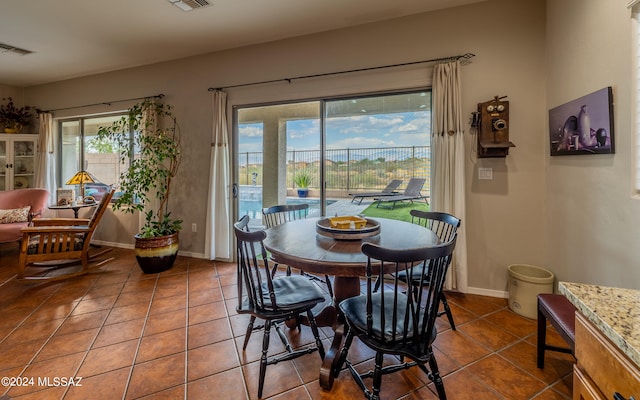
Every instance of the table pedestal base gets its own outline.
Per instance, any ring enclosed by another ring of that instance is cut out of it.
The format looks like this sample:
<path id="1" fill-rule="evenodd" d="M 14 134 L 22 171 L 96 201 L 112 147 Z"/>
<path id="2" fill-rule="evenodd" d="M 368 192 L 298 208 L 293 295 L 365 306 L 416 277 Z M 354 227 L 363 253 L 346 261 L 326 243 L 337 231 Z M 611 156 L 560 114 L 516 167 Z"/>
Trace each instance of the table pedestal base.
<path id="1" fill-rule="evenodd" d="M 334 337 L 330 348 L 326 353 L 322 366 L 320 370 L 319 382 L 322 388 L 326 390 L 330 390 L 333 384 L 334 378 L 339 372 L 337 363 L 345 334 L 347 328 L 344 319 L 337 306 L 342 300 L 360 295 L 360 279 L 357 277 L 344 277 L 336 276 L 334 283 L 334 305 L 325 308 L 321 314 L 327 310 L 327 313 L 332 312 L 334 316 Z"/>

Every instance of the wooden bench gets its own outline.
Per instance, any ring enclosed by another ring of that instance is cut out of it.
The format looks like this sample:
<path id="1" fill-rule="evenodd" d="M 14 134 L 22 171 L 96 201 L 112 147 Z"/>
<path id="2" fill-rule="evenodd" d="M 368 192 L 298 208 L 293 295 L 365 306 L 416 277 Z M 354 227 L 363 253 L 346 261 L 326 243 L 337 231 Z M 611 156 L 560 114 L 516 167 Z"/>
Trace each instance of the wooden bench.
<path id="1" fill-rule="evenodd" d="M 538 308 L 537 327 L 538 331 L 537 344 L 537 368 L 544 368 L 544 356 L 546 350 L 568 353 L 574 355 L 575 347 L 575 314 L 576 308 L 565 296 L 557 294 L 539 294 L 537 298 L 538 300 Z M 548 320 L 570 347 L 567 348 L 554 346 L 546 343 L 546 334 L 547 322 Z"/>

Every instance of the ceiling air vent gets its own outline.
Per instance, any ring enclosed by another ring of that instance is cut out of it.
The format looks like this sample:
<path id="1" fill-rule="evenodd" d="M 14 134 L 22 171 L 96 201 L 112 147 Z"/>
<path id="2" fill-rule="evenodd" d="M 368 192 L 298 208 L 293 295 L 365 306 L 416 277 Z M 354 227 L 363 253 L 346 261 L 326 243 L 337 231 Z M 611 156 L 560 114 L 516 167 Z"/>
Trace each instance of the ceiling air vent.
<path id="1" fill-rule="evenodd" d="M 7 44 L 1 43 L 0 44 L 0 53 L 14 53 L 20 55 L 25 55 L 33 53 L 33 51 L 31 51 L 13 46 Z"/>
<path id="2" fill-rule="evenodd" d="M 167 0 L 172 4 L 184 11 L 190 11 L 194 9 L 205 7 L 211 4 L 206 0 Z"/>

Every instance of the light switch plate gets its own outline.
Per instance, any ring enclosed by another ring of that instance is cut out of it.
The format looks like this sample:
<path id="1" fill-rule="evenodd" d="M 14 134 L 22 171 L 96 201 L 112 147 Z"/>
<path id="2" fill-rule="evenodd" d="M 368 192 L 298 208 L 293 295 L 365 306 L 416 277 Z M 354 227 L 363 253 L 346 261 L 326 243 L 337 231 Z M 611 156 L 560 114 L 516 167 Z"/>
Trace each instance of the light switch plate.
<path id="1" fill-rule="evenodd" d="M 492 168 L 478 168 L 478 179 L 481 180 L 492 180 L 493 178 L 493 172 Z"/>

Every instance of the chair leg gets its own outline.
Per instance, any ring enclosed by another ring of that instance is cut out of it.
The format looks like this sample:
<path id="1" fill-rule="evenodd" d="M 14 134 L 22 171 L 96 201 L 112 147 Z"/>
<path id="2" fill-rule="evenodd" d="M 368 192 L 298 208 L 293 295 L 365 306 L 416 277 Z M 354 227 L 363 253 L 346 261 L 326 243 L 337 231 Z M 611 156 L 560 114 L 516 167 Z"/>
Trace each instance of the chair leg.
<path id="1" fill-rule="evenodd" d="M 327 275 L 325 275 L 325 282 L 327 286 L 327 290 L 329 294 L 331 299 L 333 299 L 334 295 L 333 293 L 332 284 L 329 276 Z"/>
<path id="2" fill-rule="evenodd" d="M 318 327 L 314 316 L 311 310 L 308 310 L 307 313 L 308 321 L 315 339 L 316 345 L 320 354 L 321 359 L 324 359 L 325 355 L 324 347 L 320 338 L 319 333 Z"/>
<path id="3" fill-rule="evenodd" d="M 446 400 L 446 395 L 444 385 L 441 377 L 439 373 L 439 369 L 434 355 L 432 354 L 429 360 L 429 364 L 431 372 L 431 378 L 434 383 L 440 400 Z"/>
<path id="4" fill-rule="evenodd" d="M 244 343 L 243 346 L 243 350 L 246 350 L 249 340 L 253 330 L 254 323 L 256 319 L 256 317 L 255 316 L 251 316 L 245 335 Z"/>
<path id="5" fill-rule="evenodd" d="M 269 345 L 271 322 L 270 320 L 266 320 L 265 323 L 263 341 L 262 349 L 262 353 L 260 361 L 259 383 L 258 390 L 258 398 L 262 398 L 262 394 L 263 390 L 267 364 L 267 356 Z"/>
<path id="6" fill-rule="evenodd" d="M 441 301 L 443 305 L 444 309 L 444 311 L 450 324 L 451 328 L 451 329 L 455 331 L 456 329 L 452 313 L 447 301 L 446 297 L 444 293 L 442 293 L 442 296 Z"/>
<path id="7" fill-rule="evenodd" d="M 546 342 L 546 329 L 547 321 L 545 316 L 538 307 L 537 318 L 537 367 L 542 369 L 544 366 L 544 361 Z"/>
<path id="8" fill-rule="evenodd" d="M 372 387 L 373 391 L 372 394 L 371 399 L 376 400 L 380 399 L 380 390 L 382 378 L 382 373 L 383 353 L 379 351 L 376 352 L 374 373 L 373 374 L 373 383 Z"/>

